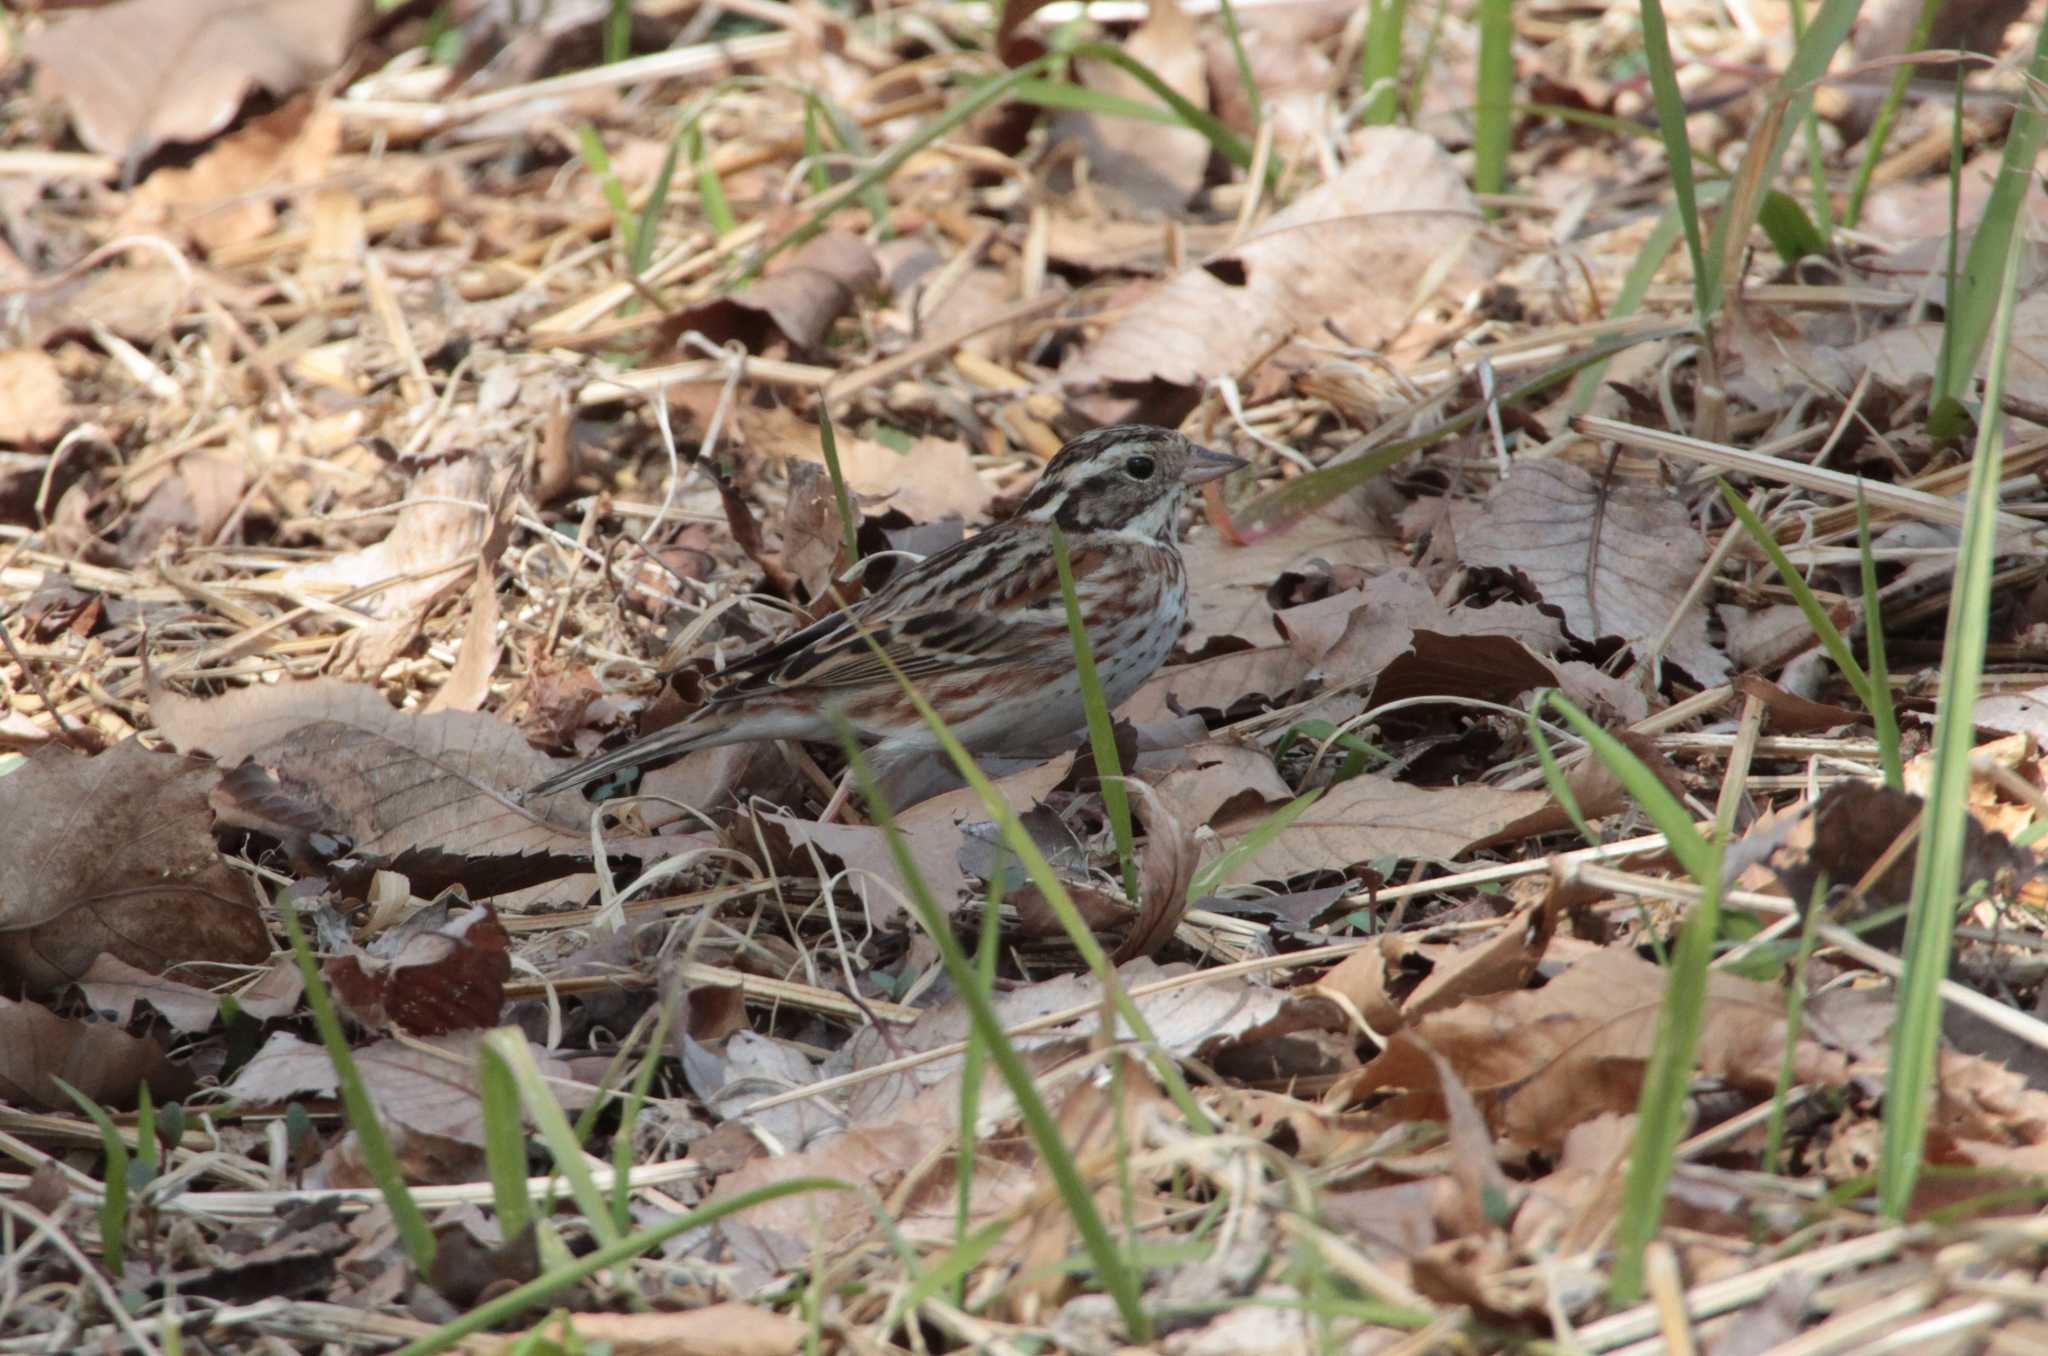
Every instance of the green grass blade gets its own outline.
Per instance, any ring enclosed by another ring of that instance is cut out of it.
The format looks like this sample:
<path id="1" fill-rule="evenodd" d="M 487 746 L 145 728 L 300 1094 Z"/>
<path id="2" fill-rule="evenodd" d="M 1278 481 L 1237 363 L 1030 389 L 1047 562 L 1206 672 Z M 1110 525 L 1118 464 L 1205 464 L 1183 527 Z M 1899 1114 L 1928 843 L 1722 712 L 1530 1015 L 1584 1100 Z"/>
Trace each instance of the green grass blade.
<path id="1" fill-rule="evenodd" d="M 1252 149 L 1206 110 L 1191 103 L 1149 68 L 1118 46 L 1101 42 L 1082 42 L 1066 50 L 1066 55 L 1075 58 L 1102 61 L 1118 67 L 1141 83 L 1170 109 L 1180 123 L 1202 134 L 1223 158 L 1242 169 L 1249 168 L 1252 160 Z M 1279 171 L 1277 165 L 1269 173 L 1277 179 Z"/>
<path id="2" fill-rule="evenodd" d="M 53 1073 L 47 1077 L 93 1121 L 99 1132 L 105 1163 L 104 1190 L 98 1213 L 100 1236 L 101 1262 L 110 1276 L 121 1278 L 125 1268 L 125 1242 L 128 1217 L 130 1151 L 117 1126 L 105 1109 L 67 1081 Z"/>
<path id="3" fill-rule="evenodd" d="M 1659 1229 L 1677 1146 L 1682 1136 L 1719 917 L 1722 844 L 1699 833 L 1689 813 L 1629 750 L 1552 689 L 1531 706 L 1538 711 L 1547 700 L 1613 772 L 1666 839 L 1672 853 L 1700 890 L 1700 897 L 1686 915 L 1672 958 L 1656 1035 L 1639 1102 L 1637 1132 L 1629 1163 L 1610 1279 L 1610 1296 L 1615 1304 L 1633 1304 L 1643 1291 L 1644 1251 Z"/>
<path id="4" fill-rule="evenodd" d="M 1050 531 L 1078 680 L 1081 686 L 1091 745 L 1105 808 L 1117 849 L 1126 898 L 1135 904 L 1140 900 L 1137 865 L 1134 853 L 1131 814 L 1115 740 L 1112 719 L 1092 653 L 1076 592 L 1071 560 L 1064 532 L 1055 523 Z"/>
<path id="5" fill-rule="evenodd" d="M 1399 463 L 1414 452 L 1460 433 L 1486 417 L 1487 405 L 1477 402 L 1426 432 L 1399 441 L 1347 461 L 1323 467 L 1285 482 L 1237 512 L 1241 525 L 1270 527 L 1297 518 L 1360 486 Z M 1497 400 L 1505 407 L 1533 397 L 1635 345 L 1691 332 L 1691 326 L 1676 326 L 1606 339 L 1528 378 L 1502 393 Z"/>
<path id="6" fill-rule="evenodd" d="M 532 1205 L 527 1193 L 526 1139 L 516 1083 L 504 1060 L 486 1045 L 480 1055 L 479 1083 L 487 1172 L 492 1185 L 495 1213 L 503 1237 L 510 1239 L 524 1232 L 532 1220 Z"/>
<path id="7" fill-rule="evenodd" d="M 1910 64 L 1902 63 L 1896 67 L 1875 120 L 1865 139 L 1864 153 L 1857 170 L 1843 216 L 1843 227 L 1853 230 L 1859 225 L 1861 212 L 1875 169 L 1882 158 L 1914 69 Z M 1942 0 L 1922 0 L 1921 8 L 1904 51 L 1912 54 L 1925 49 Z"/>
<path id="8" fill-rule="evenodd" d="M 968 1243 L 972 1211 L 972 1196 L 977 1156 L 967 1148 L 976 1143 L 983 1072 L 988 1060 L 988 1050 L 975 1030 L 970 1028 L 962 1058 L 959 1122 L 959 1141 L 962 1147 L 956 1171 L 956 1251 Z M 1008 861 L 1002 846 L 998 843 L 975 960 L 976 981 L 987 992 L 993 993 L 1001 942 L 1000 910 Z M 966 1303 L 965 1271 L 955 1279 L 954 1302 Z M 907 1303 L 898 1309 L 907 1312 Z"/>
<path id="9" fill-rule="evenodd" d="M 1064 885 L 1014 811 L 974 762 L 973 758 L 888 651 L 864 628 L 858 629 L 871 654 L 888 670 L 940 743 L 942 749 L 996 823 L 1004 841 L 1039 890 L 1083 960 L 1102 985 L 1112 1007 L 1145 1048 L 1167 1094 L 1197 1133 L 1212 1133 L 1211 1123 L 1189 1088 L 1181 1072 L 1121 983 L 1109 958 L 1074 905 Z"/>
<path id="10" fill-rule="evenodd" d="M 137 1124 L 135 1158 L 147 1179 L 153 1179 L 160 1174 L 163 1166 L 162 1151 L 152 1094 L 147 1083 L 138 1086 Z"/>
<path id="11" fill-rule="evenodd" d="M 706 152 L 701 126 L 693 123 L 688 128 L 689 152 L 694 167 L 700 206 L 715 235 L 722 238 L 728 235 L 738 226 L 711 155 Z"/>
<path id="12" fill-rule="evenodd" d="M 583 159 L 598 182 L 614 221 L 614 228 L 624 257 L 629 260 L 636 254 L 637 220 L 631 209 L 624 187 L 611 166 L 608 154 L 594 125 L 585 122 L 578 130 Z"/>
<path id="13" fill-rule="evenodd" d="M 336 1073 L 339 1097 L 351 1129 L 357 1134 L 363 1164 L 392 1213 L 402 1245 L 418 1273 L 428 1274 L 437 1248 L 433 1234 L 417 1202 L 412 1198 L 375 1106 L 355 1064 L 332 999 L 295 909 L 287 905 L 277 909 L 304 984 L 305 995 L 315 1026 Z"/>
<path id="14" fill-rule="evenodd" d="M 1018 83 L 1010 96 L 1018 102 L 1040 107 L 1083 112 L 1097 116 L 1115 117 L 1165 126 L 1182 126 L 1181 120 L 1168 108 L 1059 79 L 1036 79 Z"/>
<path id="15" fill-rule="evenodd" d="M 1362 120 L 1365 125 L 1382 126 L 1395 124 L 1400 112 L 1399 83 L 1408 5 L 1407 0 L 1372 0 L 1365 39 L 1361 52 L 1361 81 L 1366 97 Z"/>
<path id="16" fill-rule="evenodd" d="M 1806 144 L 1809 174 L 1814 206 L 1813 223 L 1817 225 L 1822 245 L 1805 252 L 1816 254 L 1825 253 L 1827 237 L 1832 233 L 1832 206 L 1819 120 L 1812 98 L 1804 101 L 1801 123 Z M 1806 29 L 1805 0 L 1791 0 L 1790 10 L 1795 43 L 1804 37 Z M 1784 258 L 1784 250 L 1773 233 L 1774 244 Z M 1798 261 L 1788 256 L 1784 261 L 1789 265 Z M 1767 232 L 1772 230 L 1767 219 L 1764 224 Z M 1771 205 L 1766 202 L 1767 218 Z"/>
<path id="17" fill-rule="evenodd" d="M 1664 142 L 1676 206 L 1693 269 L 1695 308 L 1702 321 L 1718 310 L 1719 270 L 1710 267 L 1699 219 L 1699 206 L 1682 94 L 1679 88 L 1661 0 L 1641 0 L 1641 22 L 1645 55 L 1660 133 Z"/>
<path id="18" fill-rule="evenodd" d="M 514 1028 L 503 1028 L 486 1034 L 484 1045 L 501 1059 L 520 1093 L 521 1102 L 553 1158 L 556 1171 L 565 1179 L 588 1227 L 603 1246 L 617 1243 L 623 1233 L 588 1163 L 580 1138 L 549 1089 L 523 1033 Z"/>
<path id="19" fill-rule="evenodd" d="M 824 193 L 830 186 L 830 175 L 824 160 L 826 148 L 819 126 L 819 115 L 816 97 L 806 98 L 803 137 L 803 154 L 807 166 L 806 174 L 811 193 Z"/>
<path id="20" fill-rule="evenodd" d="M 632 0 L 611 0 L 603 28 L 604 63 L 608 65 L 623 61 L 631 56 L 631 39 L 633 8 Z"/>
<path id="21" fill-rule="evenodd" d="M 828 402 L 820 400 L 819 409 L 821 450 L 843 528 L 843 546 L 849 567 L 859 563 L 858 522 L 839 458 L 836 440 L 836 431 L 831 418 Z"/>
<path id="22" fill-rule="evenodd" d="M 1934 742 L 1934 766 L 1918 853 L 1884 1112 L 1884 1135 L 1877 1202 L 1885 1217 L 1903 1219 L 1923 1164 L 1929 1106 L 1940 1036 L 1941 984 L 1947 973 L 1951 934 L 1962 889 L 1976 698 L 1984 672 L 2004 449 L 2003 420 L 1994 414 L 1981 422 L 1966 495 L 1966 520 L 1958 551 L 1946 634 Z M 2003 400 L 2021 250 L 2013 249 L 2000 262 L 2000 295 L 1986 388 L 1986 409 L 1997 412 Z"/>
<path id="23" fill-rule="evenodd" d="M 1262 125 L 1264 121 L 1263 102 L 1245 45 L 1235 9 L 1230 0 L 1220 0 L 1222 20 L 1227 40 L 1231 49 L 1245 96 L 1249 105 L 1254 126 Z"/>
<path id="24" fill-rule="evenodd" d="M 889 1313 L 883 1323 L 884 1330 L 892 1329 L 928 1299 L 948 1289 L 956 1296 L 964 1294 L 967 1278 L 1017 1221 L 1014 1217 L 997 1220 L 962 1238 L 891 1302 Z"/>
<path id="25" fill-rule="evenodd" d="M 1823 256 L 1829 247 L 1826 235 L 1790 195 L 1778 190 L 1766 192 L 1759 214 L 1759 224 L 1782 261 L 1789 267 L 1807 256 Z"/>
<path id="26" fill-rule="evenodd" d="M 473 1309 L 440 1328 L 400 1349 L 396 1356 L 434 1356 L 451 1349 L 471 1335 L 499 1325 L 573 1287 L 597 1273 L 647 1253 L 672 1238 L 777 1199 L 817 1191 L 852 1191 L 851 1185 L 833 1179 L 808 1177 L 791 1179 L 693 1210 L 630 1236 L 605 1245 Z"/>
<path id="27" fill-rule="evenodd" d="M 1781 1171 L 1781 1157 L 1787 1119 L 1787 1101 L 1795 1078 L 1798 1049 L 1809 992 L 1808 981 L 1810 961 L 1825 910 L 1827 883 L 1824 878 L 1816 883 L 1802 922 L 1801 939 L 1786 997 L 1786 1036 L 1767 1129 L 1761 1168 L 1766 1174 L 1775 1176 Z"/>
<path id="28" fill-rule="evenodd" d="M 1552 750 L 1543 730 L 1538 710 L 1533 706 L 1525 715 L 1526 732 L 1547 786 L 1559 806 L 1580 836 L 1589 846 L 1598 846 L 1601 840 L 1585 817 L 1576 795 L 1569 783 L 1568 775 Z"/>
<path id="29" fill-rule="evenodd" d="M 1703 316 L 1717 310 L 1726 286 L 1737 279 L 1750 232 L 1762 210 L 1765 192 L 1794 130 L 1802 122 L 1812 99 L 1812 86 L 1825 76 L 1830 62 L 1847 38 L 1861 5 L 1861 0 L 1824 0 L 1819 11 L 1799 42 L 1775 89 L 1769 114 L 1755 133 L 1738 169 L 1727 207 L 1716 221 L 1707 253 L 1707 263 L 1713 271 L 1708 293 L 1714 305 Z"/>
<path id="30" fill-rule="evenodd" d="M 682 147 L 683 133 L 679 130 L 670 140 L 646 200 L 638 217 L 628 258 L 630 271 L 636 277 L 644 273 L 651 263 L 657 236 L 657 227 L 665 207 Z"/>
<path id="31" fill-rule="evenodd" d="M 860 124 L 823 93 L 815 93 L 814 97 L 827 127 L 840 149 L 861 161 L 872 156 L 872 147 Z M 878 184 L 871 186 L 860 195 L 860 201 L 868 213 L 878 236 L 885 238 L 891 233 L 892 205 L 884 188 Z"/>
<path id="32" fill-rule="evenodd" d="M 1862 595 L 1864 607 L 1865 645 L 1870 696 L 1868 705 L 1873 717 L 1886 786 L 1896 791 L 1904 789 L 1900 732 L 1890 688 L 1876 568 L 1872 550 L 1868 506 L 1859 481 L 1857 500 L 1858 538 Z"/>
<path id="33" fill-rule="evenodd" d="M 631 1194 L 630 1171 L 633 1166 L 636 1148 L 630 1127 L 636 1125 L 650 1098 L 653 1081 L 669 1047 L 669 1034 L 682 1000 L 679 992 L 664 989 L 658 1000 L 654 1025 L 630 1086 L 620 1107 L 621 1130 L 613 1139 L 613 1162 L 615 1178 L 613 1185 L 612 1216 L 621 1234 L 631 1225 Z"/>
<path id="34" fill-rule="evenodd" d="M 1945 327 L 1957 331 L 1945 385 L 1938 383 L 1931 397 L 1937 416 L 1944 401 L 1959 405 L 1977 367 L 1997 309 L 2010 294 L 2002 280 L 2021 227 L 2021 211 L 2032 181 L 2048 121 L 2039 108 L 2037 92 L 2048 86 L 2048 23 L 2039 24 L 2027 74 L 2031 88 L 2022 94 L 2011 123 L 1996 178 L 1977 227 Z"/>
<path id="35" fill-rule="evenodd" d="M 1634 314 L 1640 307 L 1650 285 L 1682 231 L 1682 215 L 1675 204 L 1660 217 L 1631 264 L 1609 314 L 1616 317 Z M 1610 362 L 1610 357 L 1603 357 L 1579 372 L 1573 379 L 1568 408 L 1571 418 L 1586 413 L 1591 407 Z"/>
<path id="36" fill-rule="evenodd" d="M 1324 792 L 1318 788 L 1304 793 L 1263 820 L 1207 868 L 1203 869 L 1190 888 L 1190 898 L 1200 898 L 1219 889 L 1239 867 L 1256 858 L 1265 848 L 1315 804 Z"/>
<path id="37" fill-rule="evenodd" d="M 1049 53 L 980 84 L 853 177 L 820 196 L 803 223 L 761 252 L 752 262 L 745 275 L 751 278 L 774 256 L 813 237 L 833 214 L 886 181 L 921 151 L 1028 82 L 1040 80 L 1054 65 L 1073 58 L 1094 59 L 1114 64 L 1144 83 L 1174 113 L 1176 120 L 1202 133 L 1221 156 L 1242 168 L 1251 164 L 1251 150 L 1207 111 L 1194 106 L 1143 65 L 1115 46 L 1089 41 L 1060 52 Z M 1268 173 L 1276 178 L 1281 169 L 1276 163 Z"/>
<path id="38" fill-rule="evenodd" d="M 1478 72 L 1473 143 L 1475 192 L 1496 195 L 1505 190 L 1507 157 L 1511 142 L 1514 94 L 1513 38 L 1514 32 L 1512 0 L 1479 0 L 1476 17 L 1479 30 Z"/>
<path id="39" fill-rule="evenodd" d="M 1954 79 L 1950 139 L 1948 215 L 1943 301 L 1944 326 L 1937 351 L 1930 401 L 1930 431 L 1943 438 L 1955 437 L 1963 426 L 1963 414 L 1956 399 L 1940 398 L 1953 385 L 1967 387 L 1967 379 L 1955 380 L 1958 348 L 1966 327 L 1956 323 L 1960 285 L 1961 191 L 1964 156 L 1963 122 L 1964 110 L 1964 73 L 1959 68 Z"/>
<path id="40" fill-rule="evenodd" d="M 1853 650 L 1821 606 L 1818 600 L 1765 525 L 1724 480 L 1717 483 L 1724 501 L 1752 539 L 1766 554 L 1816 636 L 1865 709 L 1874 712 L 1880 698 L 1873 690 L 1868 676 L 1855 658 Z"/>
<path id="41" fill-rule="evenodd" d="M 1517 112 L 1523 116 L 1545 118 L 1601 130 L 1619 139 L 1648 139 L 1663 142 L 1662 130 L 1654 124 L 1648 125 L 1627 117 L 1563 105 L 1539 102 L 1517 103 Z M 1726 190 L 1724 185 L 1697 182 L 1702 169 L 1717 175 L 1727 174 L 1716 153 L 1707 147 L 1692 143 L 1690 150 L 1700 205 L 1710 205 L 1715 200 L 1707 195 L 1716 189 Z"/>
<path id="42" fill-rule="evenodd" d="M 912 907 L 934 944 L 967 1010 L 971 1025 L 1016 1100 L 1018 1111 L 1080 1235 L 1100 1281 L 1112 1297 L 1133 1339 L 1143 1343 L 1150 1335 L 1150 1319 L 1143 1306 L 1141 1282 L 1103 1220 L 1053 1114 L 1039 1094 L 1031 1072 L 1007 1037 L 991 1000 L 926 886 L 869 764 L 849 731 L 843 738 L 849 762 L 868 801 L 871 821 L 886 831 L 889 847 L 908 889 Z"/>

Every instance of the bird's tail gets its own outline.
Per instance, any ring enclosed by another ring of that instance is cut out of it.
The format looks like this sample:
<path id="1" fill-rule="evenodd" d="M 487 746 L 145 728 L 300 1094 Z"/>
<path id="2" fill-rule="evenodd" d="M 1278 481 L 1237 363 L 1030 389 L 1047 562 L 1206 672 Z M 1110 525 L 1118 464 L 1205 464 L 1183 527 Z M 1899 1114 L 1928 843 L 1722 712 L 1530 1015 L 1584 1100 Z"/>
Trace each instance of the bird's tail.
<path id="1" fill-rule="evenodd" d="M 693 717 L 631 742 L 614 751 L 596 756 L 535 784 L 526 791 L 525 798 L 532 799 L 601 779 L 633 767 L 657 767 L 694 751 L 719 743 L 724 730 L 719 725 Z"/>

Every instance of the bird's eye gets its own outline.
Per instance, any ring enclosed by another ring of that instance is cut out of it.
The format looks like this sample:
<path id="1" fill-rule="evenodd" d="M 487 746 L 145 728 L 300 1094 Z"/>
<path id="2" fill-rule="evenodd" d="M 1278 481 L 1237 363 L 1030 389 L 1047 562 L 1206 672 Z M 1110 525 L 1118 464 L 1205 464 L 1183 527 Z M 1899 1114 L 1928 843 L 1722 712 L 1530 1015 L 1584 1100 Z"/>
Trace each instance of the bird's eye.
<path id="1" fill-rule="evenodd" d="M 1138 455 L 1128 459 L 1125 464 L 1127 473 L 1135 480 L 1146 480 L 1151 478 L 1155 471 L 1155 462 L 1150 456 Z"/>

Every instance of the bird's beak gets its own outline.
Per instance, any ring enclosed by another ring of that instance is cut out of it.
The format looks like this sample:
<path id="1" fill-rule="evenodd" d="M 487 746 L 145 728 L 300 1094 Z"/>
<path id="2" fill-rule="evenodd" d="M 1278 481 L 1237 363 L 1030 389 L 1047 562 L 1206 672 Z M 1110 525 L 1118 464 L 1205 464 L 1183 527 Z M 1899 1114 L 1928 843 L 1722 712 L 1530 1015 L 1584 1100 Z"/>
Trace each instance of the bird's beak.
<path id="1" fill-rule="evenodd" d="M 1189 462 L 1181 477 L 1182 484 L 1194 486 L 1213 481 L 1250 464 L 1245 459 L 1232 455 L 1215 451 L 1195 444 Z"/>

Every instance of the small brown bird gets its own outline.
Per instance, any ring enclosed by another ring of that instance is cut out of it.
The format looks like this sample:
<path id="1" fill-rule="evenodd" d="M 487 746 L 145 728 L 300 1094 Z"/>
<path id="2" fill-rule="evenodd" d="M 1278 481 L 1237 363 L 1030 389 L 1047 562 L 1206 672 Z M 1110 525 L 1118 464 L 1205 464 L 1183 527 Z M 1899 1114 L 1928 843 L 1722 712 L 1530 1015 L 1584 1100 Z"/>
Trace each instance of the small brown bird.
<path id="1" fill-rule="evenodd" d="M 709 700 L 692 717 L 538 783 L 529 794 L 543 795 L 635 767 L 659 764 L 706 747 L 762 739 L 835 740 L 837 716 L 873 747 L 878 768 L 940 747 L 897 681 L 870 650 L 865 631 L 912 681 L 969 751 L 1036 750 L 1082 729 L 1087 723 L 1049 531 L 1056 523 L 1067 538 L 1077 598 L 1106 698 L 1114 707 L 1157 671 L 1178 639 L 1187 618 L 1187 576 L 1177 543 L 1177 517 L 1188 489 L 1248 465 L 1243 459 L 1204 448 L 1173 431 L 1144 425 L 1117 425 L 1084 434 L 1061 448 L 1015 516 L 902 570 L 877 592 L 740 658 L 720 676 Z"/>

